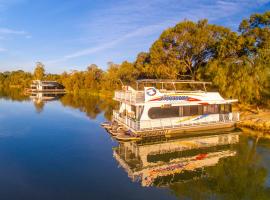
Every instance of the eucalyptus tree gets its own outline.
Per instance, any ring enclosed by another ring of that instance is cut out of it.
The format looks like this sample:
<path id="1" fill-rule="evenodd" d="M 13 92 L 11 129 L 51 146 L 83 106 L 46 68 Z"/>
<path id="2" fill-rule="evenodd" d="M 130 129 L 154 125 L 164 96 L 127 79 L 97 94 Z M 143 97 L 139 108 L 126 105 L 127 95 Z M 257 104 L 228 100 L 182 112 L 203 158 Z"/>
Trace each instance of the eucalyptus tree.
<path id="1" fill-rule="evenodd" d="M 269 26 L 270 20 L 270 11 L 263 14 L 257 14 L 251 15 L 250 19 L 244 19 L 241 23 L 239 27 L 240 34 L 234 33 L 230 34 L 229 37 L 225 38 L 218 43 L 216 47 L 216 58 L 209 62 L 206 69 L 201 71 L 204 76 L 213 81 L 215 85 L 219 88 L 221 93 L 228 97 L 238 98 L 241 102 L 256 103 L 262 103 L 269 98 L 269 83 L 270 77 L 269 73 L 270 67 L 270 31 Z"/>
<path id="2" fill-rule="evenodd" d="M 40 80 L 42 80 L 45 75 L 45 67 L 43 63 L 39 62 L 38 63 L 37 61 L 36 66 L 34 70 L 34 75 L 35 79 Z"/>
<path id="3" fill-rule="evenodd" d="M 174 27 L 168 29 L 163 32 L 158 40 L 154 43 L 150 49 L 149 55 L 150 55 L 149 69 L 148 73 L 153 74 L 158 78 L 178 78 L 184 75 L 189 75 L 192 79 L 196 79 L 196 74 L 198 69 L 206 66 L 206 64 L 216 56 L 216 47 L 218 43 L 228 36 L 231 32 L 229 29 L 224 27 L 210 24 L 208 24 L 207 20 L 201 20 L 196 23 L 191 21 L 185 21 L 178 24 Z"/>

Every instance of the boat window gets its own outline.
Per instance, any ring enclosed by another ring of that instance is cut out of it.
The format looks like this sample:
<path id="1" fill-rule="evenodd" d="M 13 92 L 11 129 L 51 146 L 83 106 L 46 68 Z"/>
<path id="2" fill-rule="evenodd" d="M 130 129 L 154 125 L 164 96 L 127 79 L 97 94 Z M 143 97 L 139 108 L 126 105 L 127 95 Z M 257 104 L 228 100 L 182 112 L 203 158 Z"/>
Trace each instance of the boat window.
<path id="1" fill-rule="evenodd" d="M 164 108 L 158 107 L 154 107 L 149 109 L 148 114 L 149 118 L 153 119 L 168 118 L 175 117 L 179 117 L 179 107 L 177 106 L 172 106 L 174 107 Z"/>
<path id="2" fill-rule="evenodd" d="M 203 105 L 199 105 L 198 108 L 198 115 L 203 115 Z"/>
<path id="3" fill-rule="evenodd" d="M 183 116 L 190 116 L 190 106 L 184 106 L 183 109 Z"/>
<path id="4" fill-rule="evenodd" d="M 164 118 L 179 117 L 192 116 L 197 115 L 210 114 L 229 113 L 232 109 L 231 104 L 225 104 L 219 105 L 215 104 L 213 105 L 199 105 L 183 106 L 161 107 L 163 108 L 159 107 L 150 108 L 148 112 L 148 114 L 149 118 L 154 119 Z"/>
<path id="5" fill-rule="evenodd" d="M 190 105 L 192 106 L 187 106 L 179 107 L 179 115 L 177 116 L 188 116 L 199 115 L 203 114 L 203 106 L 201 105 L 197 106 L 199 105 Z"/>
<path id="6" fill-rule="evenodd" d="M 190 115 L 198 115 L 198 106 L 196 105 L 192 105 L 194 106 L 190 106 Z"/>
<path id="7" fill-rule="evenodd" d="M 182 112 L 180 112 L 180 116 L 189 116 L 198 115 L 202 115 L 203 113 L 203 106 L 201 105 L 193 105 L 189 106 L 183 106 L 182 108 Z"/>
<path id="8" fill-rule="evenodd" d="M 219 106 L 215 104 L 216 105 L 205 105 L 203 110 L 203 114 L 218 114 L 219 112 Z"/>
<path id="9" fill-rule="evenodd" d="M 232 107 L 231 104 L 222 104 L 220 105 L 219 106 L 219 110 L 221 114 L 231 113 L 230 112 L 232 111 Z"/>
<path id="10" fill-rule="evenodd" d="M 225 113 L 227 113 L 232 112 L 232 108 L 231 104 L 225 104 Z"/>

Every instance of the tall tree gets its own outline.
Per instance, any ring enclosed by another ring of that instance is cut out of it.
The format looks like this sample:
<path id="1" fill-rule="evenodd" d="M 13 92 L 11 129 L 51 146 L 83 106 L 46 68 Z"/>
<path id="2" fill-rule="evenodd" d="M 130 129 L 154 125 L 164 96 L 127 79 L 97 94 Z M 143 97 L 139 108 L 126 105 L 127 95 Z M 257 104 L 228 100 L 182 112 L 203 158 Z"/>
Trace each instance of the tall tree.
<path id="1" fill-rule="evenodd" d="M 146 78 L 152 78 L 154 77 L 153 74 L 149 73 L 151 70 L 149 69 L 150 65 L 149 66 L 150 61 L 150 57 L 149 53 L 145 52 L 140 52 L 137 56 L 136 60 L 134 64 L 134 66 L 139 73 L 138 76 L 139 79 Z"/>
<path id="2" fill-rule="evenodd" d="M 239 27 L 240 35 L 234 33 L 217 44 L 216 48 L 217 52 L 217 57 L 209 63 L 207 68 L 205 71 L 205 75 L 210 75 L 208 78 L 213 81 L 215 85 L 219 88 L 222 94 L 228 97 L 233 97 L 238 99 L 242 102 L 255 103 L 262 103 L 266 102 L 270 95 L 270 58 L 270 31 L 269 26 L 270 20 L 270 11 L 263 14 L 257 14 L 251 15 L 250 19 L 243 20 Z"/>
<path id="3" fill-rule="evenodd" d="M 94 90 L 98 90 L 100 85 L 101 80 L 103 75 L 103 71 L 96 65 L 94 64 L 90 64 L 92 65 L 88 66 L 87 71 L 85 73 L 85 88 L 88 88 Z"/>
<path id="4" fill-rule="evenodd" d="M 112 62 L 108 62 L 108 68 L 106 72 L 104 74 L 101 85 L 102 89 L 109 91 L 111 91 L 113 90 L 121 87 L 121 83 L 119 79 L 118 73 L 120 65 L 119 67 L 119 65 Z"/>
<path id="5" fill-rule="evenodd" d="M 42 80 L 45 75 L 45 68 L 44 64 L 40 63 L 42 62 L 37 62 L 36 65 L 34 72 L 34 75 L 35 79 L 40 80 Z"/>
<path id="6" fill-rule="evenodd" d="M 179 78 L 183 75 L 188 75 L 195 79 L 198 68 L 205 66 L 208 61 L 215 57 L 215 48 L 217 43 L 219 42 L 231 32 L 229 29 L 219 26 L 208 24 L 207 20 L 202 20 L 197 23 L 190 21 L 185 21 L 178 24 L 174 27 L 168 29 L 163 32 L 158 40 L 154 43 L 150 49 L 150 65 L 149 72 L 153 74 L 158 78 Z"/>
<path id="7" fill-rule="evenodd" d="M 139 73 L 139 72 L 134 66 L 134 64 L 127 61 L 125 61 L 119 66 L 118 73 L 118 77 L 124 84 L 131 85 L 136 80 L 137 80 Z"/>

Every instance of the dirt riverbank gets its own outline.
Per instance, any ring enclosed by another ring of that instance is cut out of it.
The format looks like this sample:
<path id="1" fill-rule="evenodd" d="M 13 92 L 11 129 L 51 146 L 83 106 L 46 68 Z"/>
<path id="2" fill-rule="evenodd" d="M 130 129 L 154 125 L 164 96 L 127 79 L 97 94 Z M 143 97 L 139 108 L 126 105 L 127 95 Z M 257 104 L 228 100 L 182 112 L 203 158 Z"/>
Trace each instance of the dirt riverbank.
<path id="1" fill-rule="evenodd" d="M 255 107 L 238 105 L 235 109 L 239 112 L 240 112 L 240 122 L 236 123 L 239 128 L 248 128 L 253 130 L 260 131 L 265 133 L 270 134 L 270 109 L 264 108 L 259 108 Z"/>

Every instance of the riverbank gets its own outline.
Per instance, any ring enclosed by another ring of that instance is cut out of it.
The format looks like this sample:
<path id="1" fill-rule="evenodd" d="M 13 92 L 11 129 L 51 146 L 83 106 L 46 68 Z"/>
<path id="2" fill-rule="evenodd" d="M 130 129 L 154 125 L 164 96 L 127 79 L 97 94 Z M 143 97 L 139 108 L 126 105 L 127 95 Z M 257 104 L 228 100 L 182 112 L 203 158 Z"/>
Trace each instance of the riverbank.
<path id="1" fill-rule="evenodd" d="M 266 108 L 258 108 L 254 106 L 248 106 L 238 105 L 236 108 L 240 114 L 240 122 L 236 123 L 239 128 L 248 128 L 253 130 L 260 131 L 265 133 L 270 134 L 270 109 Z"/>

